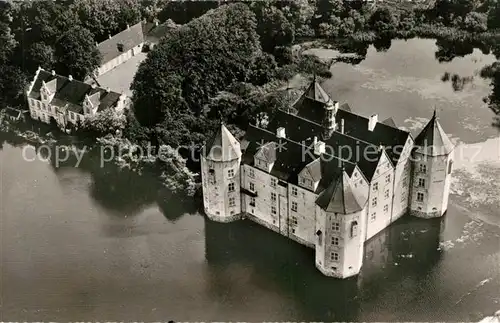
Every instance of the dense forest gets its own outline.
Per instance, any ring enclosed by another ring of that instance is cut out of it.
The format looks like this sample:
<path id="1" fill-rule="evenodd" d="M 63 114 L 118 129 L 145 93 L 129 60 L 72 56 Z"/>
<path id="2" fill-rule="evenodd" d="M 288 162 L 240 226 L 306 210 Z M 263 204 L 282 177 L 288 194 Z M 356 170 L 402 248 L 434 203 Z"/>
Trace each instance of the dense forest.
<path id="1" fill-rule="evenodd" d="M 431 3 L 386 1 L 380 2 L 329 0 L 261 1 L 252 2 L 224 1 L 116 0 L 68 0 L 64 1 L 0 1 L 0 107 L 24 104 L 23 89 L 38 66 L 80 79 L 90 74 L 101 62 L 95 44 L 141 20 L 165 22 L 170 19 L 181 26 L 172 30 L 141 64 L 132 84 L 133 108 L 126 117 L 117 120 L 112 113 L 106 113 L 86 123 L 84 133 L 97 138 L 120 131 L 133 143 L 171 146 L 188 145 L 200 146 L 217 124 L 222 119 L 236 131 L 242 131 L 254 120 L 288 105 L 292 98 L 286 82 L 297 73 L 330 77 L 329 62 L 323 62 L 314 57 L 299 55 L 292 46 L 305 40 L 319 40 L 345 52 L 355 52 L 361 61 L 371 44 L 379 51 L 387 50 L 394 38 L 428 37 L 437 39 L 437 57 L 441 62 L 469 54 L 475 47 L 500 58 L 500 2 L 496 0 L 437 0 Z M 487 100 L 491 109 L 500 116 L 500 64 L 496 63 L 484 70 L 481 76 L 492 79 L 492 91 Z"/>

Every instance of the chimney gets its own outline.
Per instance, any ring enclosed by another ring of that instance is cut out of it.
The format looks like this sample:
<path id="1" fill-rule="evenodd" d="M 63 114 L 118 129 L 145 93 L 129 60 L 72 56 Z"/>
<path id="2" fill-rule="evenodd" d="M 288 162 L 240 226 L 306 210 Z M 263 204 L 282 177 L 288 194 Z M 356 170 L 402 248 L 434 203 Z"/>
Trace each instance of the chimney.
<path id="1" fill-rule="evenodd" d="M 54 76 L 56 75 L 55 70 L 52 70 L 51 72 L 53 77 Z"/>
<path id="2" fill-rule="evenodd" d="M 69 75 L 68 77 L 69 81 L 73 81 L 73 79 L 72 75 Z"/>
<path id="3" fill-rule="evenodd" d="M 97 48 L 98 46 L 98 42 L 96 40 L 95 45 Z"/>
<path id="4" fill-rule="evenodd" d="M 368 129 L 369 131 L 373 131 L 378 121 L 378 115 L 376 114 L 370 116 L 368 124 Z"/>
<path id="5" fill-rule="evenodd" d="M 336 114 L 339 108 L 339 102 L 335 101 L 334 102 L 334 113 Z"/>
<path id="6" fill-rule="evenodd" d="M 131 28 L 130 27 L 128 23 L 127 26 L 127 30 Z"/>
<path id="7" fill-rule="evenodd" d="M 317 139 L 315 136 L 316 141 L 314 145 L 314 154 L 316 155 L 320 155 L 324 153 L 325 153 L 325 143 L 321 141 L 317 141 Z"/>
<path id="8" fill-rule="evenodd" d="M 317 136 L 314 136 L 313 141 L 313 147 L 316 146 L 316 145 L 318 141 Z"/>
<path id="9" fill-rule="evenodd" d="M 344 119 L 340 119 L 340 133 L 342 133 L 343 135 L 344 131 Z"/>
<path id="10" fill-rule="evenodd" d="M 92 89 L 96 89 L 97 85 L 94 83 L 92 83 L 91 86 Z"/>
<path id="11" fill-rule="evenodd" d="M 110 89 L 108 86 L 106 89 L 107 94 L 108 93 L 110 93 Z"/>
<path id="12" fill-rule="evenodd" d="M 285 128 L 281 127 L 279 127 L 276 132 L 276 136 L 279 138 L 286 138 L 286 135 Z"/>
<path id="13" fill-rule="evenodd" d="M 110 40 L 112 37 L 109 33 L 108 36 Z"/>
<path id="14" fill-rule="evenodd" d="M 156 27 L 160 24 L 159 23 L 158 19 L 155 19 L 155 25 Z"/>

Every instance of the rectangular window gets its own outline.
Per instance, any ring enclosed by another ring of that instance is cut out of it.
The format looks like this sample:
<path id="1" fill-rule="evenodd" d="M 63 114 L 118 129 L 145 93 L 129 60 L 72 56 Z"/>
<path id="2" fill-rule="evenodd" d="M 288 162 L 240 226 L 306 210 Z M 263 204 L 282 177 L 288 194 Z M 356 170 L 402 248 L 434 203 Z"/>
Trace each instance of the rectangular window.
<path id="1" fill-rule="evenodd" d="M 332 225 L 332 230 L 335 231 L 340 231 L 340 223 L 336 222 L 333 222 Z"/>
<path id="2" fill-rule="evenodd" d="M 271 186 L 272 188 L 276 188 L 277 182 L 276 178 L 271 178 Z"/>
<path id="3" fill-rule="evenodd" d="M 272 192 L 271 193 L 271 201 L 276 202 L 276 193 Z"/>
<path id="4" fill-rule="evenodd" d="M 357 236 L 357 232 L 358 226 L 357 221 L 353 221 L 351 224 L 351 238 L 352 238 Z"/>
<path id="5" fill-rule="evenodd" d="M 255 187 L 253 182 L 249 182 L 249 190 L 253 192 L 255 191 Z"/>
<path id="6" fill-rule="evenodd" d="M 248 175 L 250 178 L 254 178 L 255 176 L 255 172 L 253 168 L 250 168 L 248 174 Z"/>
<path id="7" fill-rule="evenodd" d="M 386 190 L 384 195 L 387 200 L 389 197 L 389 189 Z"/>
<path id="8" fill-rule="evenodd" d="M 291 206 L 291 210 L 295 212 L 297 212 L 297 202 L 292 202 Z"/>
<path id="9" fill-rule="evenodd" d="M 386 177 L 386 183 L 390 183 L 391 181 L 391 174 L 388 174 Z"/>
<path id="10" fill-rule="evenodd" d="M 276 207 L 275 206 L 271 206 L 271 212 L 274 216 L 276 213 Z"/>
<path id="11" fill-rule="evenodd" d="M 234 177 L 234 169 L 229 169 L 228 172 L 228 177 L 230 178 Z"/>
<path id="12" fill-rule="evenodd" d="M 235 198 L 234 197 L 230 197 L 229 200 L 229 207 L 234 207 L 236 205 L 235 200 Z"/>
<path id="13" fill-rule="evenodd" d="M 427 168 L 425 164 L 420 164 L 419 166 L 419 170 L 420 172 L 425 174 L 427 170 Z"/>
<path id="14" fill-rule="evenodd" d="M 305 185 L 305 181 L 306 182 L 304 178 L 301 177 L 300 179 L 300 183 L 303 185 Z"/>
<path id="15" fill-rule="evenodd" d="M 448 174 L 451 174 L 452 172 L 452 168 L 453 162 L 454 161 L 450 160 L 448 166 Z"/>
<path id="16" fill-rule="evenodd" d="M 296 187 L 292 187 L 291 191 L 293 196 L 297 196 L 298 194 L 298 192 Z"/>
<path id="17" fill-rule="evenodd" d="M 337 246 L 339 245 L 339 238 L 337 237 L 332 237 L 331 241 L 332 245 Z"/>
<path id="18" fill-rule="evenodd" d="M 372 222 L 376 220 L 376 212 L 373 212 L 370 217 L 370 219 Z"/>
<path id="19" fill-rule="evenodd" d="M 331 255 L 331 261 L 335 261 L 335 262 L 339 261 L 339 254 L 335 252 L 332 252 Z"/>
<path id="20" fill-rule="evenodd" d="M 424 198 L 424 193 L 418 192 L 417 195 L 417 201 L 419 202 L 423 202 Z"/>
<path id="21" fill-rule="evenodd" d="M 234 192 L 235 190 L 235 184 L 231 182 L 232 183 L 229 183 L 228 187 L 228 191 L 230 192 Z"/>
<path id="22" fill-rule="evenodd" d="M 291 223 L 293 226 L 297 226 L 298 224 L 298 218 L 294 216 L 292 217 L 291 218 Z"/>
<path id="23" fill-rule="evenodd" d="M 372 200 L 372 207 L 376 207 L 377 205 L 377 197 L 374 197 Z"/>
<path id="24" fill-rule="evenodd" d="M 250 206 L 256 207 L 255 206 L 255 197 L 251 197 L 250 200 L 250 204 L 249 202 Z"/>
<path id="25" fill-rule="evenodd" d="M 373 191 L 378 191 L 378 183 L 374 183 L 373 186 Z"/>
<path id="26" fill-rule="evenodd" d="M 425 187 L 425 179 L 421 178 L 419 178 L 418 181 L 418 187 Z"/>
<path id="27" fill-rule="evenodd" d="M 386 204 L 385 206 L 384 204 L 384 209 L 383 209 L 385 213 L 388 213 L 389 206 Z"/>

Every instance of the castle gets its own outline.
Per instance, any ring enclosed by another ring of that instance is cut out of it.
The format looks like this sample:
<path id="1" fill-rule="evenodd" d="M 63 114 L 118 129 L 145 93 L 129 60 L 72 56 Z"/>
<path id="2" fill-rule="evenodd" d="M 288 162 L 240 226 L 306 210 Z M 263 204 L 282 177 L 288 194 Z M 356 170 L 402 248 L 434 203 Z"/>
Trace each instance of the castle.
<path id="1" fill-rule="evenodd" d="M 376 114 L 368 118 L 353 113 L 348 105 L 332 100 L 315 79 L 288 111 L 279 110 L 271 119 L 249 127 L 240 143 L 222 123 L 212 139 L 204 145 L 201 161 L 202 186 L 204 209 L 209 219 L 220 222 L 228 222 L 243 218 L 252 220 L 297 242 L 315 249 L 315 266 L 326 276 L 345 278 L 357 275 L 362 267 L 365 242 L 406 213 L 423 218 L 442 217 L 447 209 L 453 162 L 453 145 L 438 122 L 436 112 L 415 140 L 409 132 L 398 129 L 391 118 L 380 122 Z"/>

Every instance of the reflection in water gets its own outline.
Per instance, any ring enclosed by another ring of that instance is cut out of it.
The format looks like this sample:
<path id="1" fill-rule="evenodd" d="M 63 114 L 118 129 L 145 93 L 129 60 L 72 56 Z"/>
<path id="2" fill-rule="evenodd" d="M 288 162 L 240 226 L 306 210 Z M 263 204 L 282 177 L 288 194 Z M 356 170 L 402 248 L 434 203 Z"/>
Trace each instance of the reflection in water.
<path id="1" fill-rule="evenodd" d="M 215 223 L 209 220 L 205 221 L 205 237 L 206 258 L 213 270 L 216 284 L 225 284 L 230 270 L 236 266 L 251 269 L 264 284 L 276 285 L 290 295 L 302 306 L 304 318 L 309 320 L 350 321 L 357 320 L 363 304 L 379 297 L 388 284 L 395 286 L 411 276 L 415 280 L 424 279 L 439 261 L 441 256 L 438 248 L 444 226 L 444 219 L 425 220 L 404 217 L 366 243 L 365 248 L 365 259 L 361 274 L 357 277 L 345 280 L 339 280 L 322 276 L 314 266 L 314 250 L 304 247 L 249 221 L 242 221 L 226 224 Z M 214 298 L 225 297 L 216 293 L 227 288 L 214 287 Z"/>

